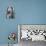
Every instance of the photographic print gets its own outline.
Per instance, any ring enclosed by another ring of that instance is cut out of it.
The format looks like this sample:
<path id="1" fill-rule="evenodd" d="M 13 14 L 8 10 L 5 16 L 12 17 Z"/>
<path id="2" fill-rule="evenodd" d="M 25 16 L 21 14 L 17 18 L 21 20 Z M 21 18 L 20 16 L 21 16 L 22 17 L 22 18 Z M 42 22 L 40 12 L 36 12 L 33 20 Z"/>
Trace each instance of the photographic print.
<path id="1" fill-rule="evenodd" d="M 13 19 L 15 18 L 15 13 L 14 15 L 15 12 L 13 7 L 12 6 L 8 6 L 6 13 L 6 18 Z"/>

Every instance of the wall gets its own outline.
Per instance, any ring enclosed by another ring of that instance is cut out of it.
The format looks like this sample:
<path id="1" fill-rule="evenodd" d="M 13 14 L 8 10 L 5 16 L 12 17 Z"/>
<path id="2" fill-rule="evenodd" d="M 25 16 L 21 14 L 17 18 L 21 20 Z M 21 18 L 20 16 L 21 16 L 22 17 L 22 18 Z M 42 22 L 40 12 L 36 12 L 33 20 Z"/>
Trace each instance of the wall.
<path id="1" fill-rule="evenodd" d="M 16 0 L 16 15 L 18 18 L 16 19 L 20 20 L 17 22 L 20 24 L 46 24 L 46 0 Z"/>
<path id="2" fill-rule="evenodd" d="M 13 5 L 14 9 L 16 4 L 15 1 L 16 0 L 0 0 L 0 44 L 5 44 L 6 42 L 6 45 L 9 41 L 8 38 L 8 34 L 11 32 L 16 32 L 17 35 L 17 20 L 15 19 L 9 19 L 11 20 L 7 19 L 6 18 L 6 11 L 9 4 Z M 17 38 L 16 41 L 14 42 L 17 42 Z"/>

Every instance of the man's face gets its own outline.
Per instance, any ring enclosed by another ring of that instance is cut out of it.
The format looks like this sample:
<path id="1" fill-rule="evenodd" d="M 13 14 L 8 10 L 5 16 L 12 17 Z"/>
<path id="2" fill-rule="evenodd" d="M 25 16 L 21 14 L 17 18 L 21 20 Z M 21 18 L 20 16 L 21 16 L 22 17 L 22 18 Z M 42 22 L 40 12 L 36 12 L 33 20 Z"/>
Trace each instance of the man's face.
<path id="1" fill-rule="evenodd" d="M 13 11 L 12 7 L 8 7 L 7 12 L 8 15 L 11 15 Z"/>

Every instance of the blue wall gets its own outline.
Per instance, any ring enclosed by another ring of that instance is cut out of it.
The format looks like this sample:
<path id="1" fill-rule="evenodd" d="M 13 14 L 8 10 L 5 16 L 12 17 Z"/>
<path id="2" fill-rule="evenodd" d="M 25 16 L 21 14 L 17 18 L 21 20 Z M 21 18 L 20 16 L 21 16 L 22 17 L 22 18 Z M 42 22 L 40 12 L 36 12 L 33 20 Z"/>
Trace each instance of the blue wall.
<path id="1" fill-rule="evenodd" d="M 6 10 L 10 2 L 10 0 L 0 0 L 0 43 L 8 43 L 8 41 L 7 37 L 10 31 L 11 32 L 17 32 L 17 24 L 46 24 L 46 0 L 11 0 L 11 2 L 15 9 L 16 15 L 15 14 L 15 19 L 11 20 L 13 19 L 8 20 L 10 19 L 6 19 L 6 13 L 5 15 L 6 11 Z M 17 40 L 16 41 L 17 43 Z"/>
<path id="2" fill-rule="evenodd" d="M 16 16 L 20 18 L 16 18 L 20 20 L 20 23 L 18 20 L 18 23 L 24 24 L 22 23 L 27 24 L 46 24 L 46 0 L 18 0 L 20 1 L 17 0 L 16 3 Z"/>

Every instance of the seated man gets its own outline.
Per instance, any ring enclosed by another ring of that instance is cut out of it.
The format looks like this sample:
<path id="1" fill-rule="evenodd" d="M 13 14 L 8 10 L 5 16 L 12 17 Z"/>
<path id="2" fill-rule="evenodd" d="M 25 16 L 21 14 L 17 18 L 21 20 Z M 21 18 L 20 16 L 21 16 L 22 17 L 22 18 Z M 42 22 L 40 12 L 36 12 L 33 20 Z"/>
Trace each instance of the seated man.
<path id="1" fill-rule="evenodd" d="M 21 39 L 25 39 L 28 40 L 28 30 L 21 30 Z"/>

